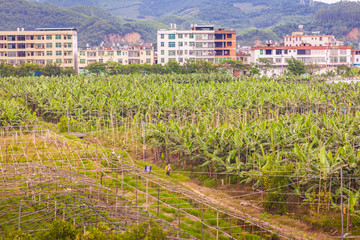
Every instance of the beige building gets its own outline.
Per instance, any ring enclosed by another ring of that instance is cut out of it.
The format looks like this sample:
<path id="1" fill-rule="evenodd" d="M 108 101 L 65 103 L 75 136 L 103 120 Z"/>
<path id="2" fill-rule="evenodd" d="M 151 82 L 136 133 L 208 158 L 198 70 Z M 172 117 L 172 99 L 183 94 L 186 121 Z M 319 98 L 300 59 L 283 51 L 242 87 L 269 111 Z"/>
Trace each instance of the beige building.
<path id="1" fill-rule="evenodd" d="M 294 47 L 299 46 L 306 46 L 304 45 L 313 46 L 341 46 L 344 44 L 341 42 L 336 40 L 334 36 L 335 35 L 331 35 L 309 34 L 305 34 L 302 26 L 300 24 L 299 30 L 297 31 L 293 31 L 291 37 L 290 35 L 284 36 L 284 46 L 290 46 Z"/>
<path id="2" fill-rule="evenodd" d="M 78 53 L 78 60 L 79 72 L 81 73 L 84 67 L 92 63 L 99 62 L 105 63 L 110 61 L 115 62 L 126 65 L 129 64 L 154 64 L 154 52 L 153 48 L 149 48 L 142 46 L 135 46 L 133 47 L 122 47 L 124 48 L 119 47 L 115 48 L 109 47 L 104 47 L 90 48 L 80 49 Z"/>
<path id="3" fill-rule="evenodd" d="M 37 63 L 43 65 L 50 63 L 56 63 L 65 68 L 72 67 L 76 70 L 77 68 L 77 30 L 74 28 L 39 28 L 34 31 L 24 31 L 24 29 L 17 29 L 17 31 L 0 31 L 0 61 L 4 61 L 8 63 L 17 64 L 26 63 Z"/>

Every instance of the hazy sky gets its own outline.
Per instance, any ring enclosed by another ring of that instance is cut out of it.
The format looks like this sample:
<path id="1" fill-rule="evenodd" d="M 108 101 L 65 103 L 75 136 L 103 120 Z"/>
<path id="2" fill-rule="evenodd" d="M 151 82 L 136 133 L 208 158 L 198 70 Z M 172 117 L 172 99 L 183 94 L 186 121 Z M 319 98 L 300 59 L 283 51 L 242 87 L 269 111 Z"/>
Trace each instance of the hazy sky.
<path id="1" fill-rule="evenodd" d="M 333 3 L 341 1 L 339 0 L 315 0 L 318 1 L 329 3 Z M 351 0 L 354 1 L 358 1 L 356 0 Z"/>

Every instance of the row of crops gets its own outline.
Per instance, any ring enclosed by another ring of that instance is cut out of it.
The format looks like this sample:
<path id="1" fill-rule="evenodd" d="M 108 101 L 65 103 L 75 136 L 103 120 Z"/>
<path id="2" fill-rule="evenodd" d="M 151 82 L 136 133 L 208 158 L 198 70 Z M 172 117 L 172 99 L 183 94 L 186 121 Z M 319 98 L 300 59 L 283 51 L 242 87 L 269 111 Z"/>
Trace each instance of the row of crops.
<path id="1" fill-rule="evenodd" d="M 178 161 L 186 167 L 200 169 L 214 176 L 225 173 L 235 177 L 269 193 L 263 204 L 269 208 L 282 208 L 282 203 L 289 201 L 289 197 L 296 194 L 302 202 L 316 207 L 312 209 L 319 214 L 322 209 L 340 211 L 340 180 L 339 171 L 343 169 L 344 188 L 347 193 L 345 201 L 349 213 L 356 214 L 359 200 L 360 128 L 360 93 L 359 84 L 327 84 L 324 78 L 316 77 L 304 80 L 281 77 L 274 79 L 263 78 L 259 79 L 253 78 L 234 79 L 229 75 L 212 74 L 172 75 L 92 76 L 76 76 L 69 78 L 14 78 L 0 79 L 0 97 L 7 99 L 14 99 L 46 121 L 56 123 L 65 117 L 70 129 L 81 131 L 94 131 L 106 128 L 111 129 L 124 127 L 137 129 L 140 136 L 143 123 L 146 127 L 146 144 L 153 148 L 156 156 L 164 156 L 164 161 Z"/>

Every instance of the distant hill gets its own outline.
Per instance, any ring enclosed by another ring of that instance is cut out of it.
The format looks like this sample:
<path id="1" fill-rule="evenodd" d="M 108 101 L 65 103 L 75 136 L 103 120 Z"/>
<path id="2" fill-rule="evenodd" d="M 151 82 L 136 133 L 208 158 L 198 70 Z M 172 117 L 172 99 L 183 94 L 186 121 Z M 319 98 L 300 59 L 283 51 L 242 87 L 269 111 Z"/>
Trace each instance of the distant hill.
<path id="1" fill-rule="evenodd" d="M 318 31 L 329 34 L 335 34 L 337 38 L 353 43 L 359 41 L 360 29 L 360 3 L 352 2 L 342 2 L 332 5 L 316 2 L 314 6 L 300 5 L 299 0 L 202 0 L 139 0 L 135 1 L 125 0 L 8 0 L 0 0 L 0 30 L 12 30 L 22 26 L 29 30 L 38 27 L 78 27 L 79 33 L 80 45 L 97 45 L 103 41 L 120 41 L 124 42 L 133 41 L 155 42 L 157 28 L 168 28 L 170 23 L 176 23 L 179 28 L 189 28 L 191 23 L 204 24 L 213 24 L 217 27 L 237 29 L 239 44 L 252 45 L 254 40 L 270 40 L 277 41 L 281 40 L 283 35 L 288 34 L 297 28 L 299 24 L 305 25 L 305 29 L 311 31 Z"/>
<path id="2" fill-rule="evenodd" d="M 101 8 L 94 6 L 75 6 L 68 8 L 59 7 L 48 3 L 34 2 L 23 0 L 0 0 L 0 30 L 14 30 L 22 27 L 29 31 L 39 27 L 77 27 L 79 35 L 79 45 L 84 46 L 88 43 L 91 45 L 97 45 L 104 41 L 108 35 L 114 36 L 126 43 L 127 39 L 126 36 L 135 32 L 140 34 L 139 41 L 153 42 L 155 38 L 152 33 L 158 29 L 166 26 L 154 21 L 147 22 L 139 20 L 135 21 L 127 21 L 116 16 Z"/>

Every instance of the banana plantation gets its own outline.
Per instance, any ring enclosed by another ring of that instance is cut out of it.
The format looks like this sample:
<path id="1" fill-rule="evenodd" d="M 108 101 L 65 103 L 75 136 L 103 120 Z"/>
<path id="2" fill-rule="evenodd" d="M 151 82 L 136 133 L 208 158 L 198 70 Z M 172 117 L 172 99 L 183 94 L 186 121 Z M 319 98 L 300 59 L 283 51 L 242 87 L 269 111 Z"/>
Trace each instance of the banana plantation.
<path id="1" fill-rule="evenodd" d="M 284 214 L 302 208 L 310 219 L 327 215 L 340 219 L 340 213 L 345 217 L 345 228 L 354 235 L 360 232 L 359 198 L 360 194 L 360 83 L 328 83 L 321 77 L 312 77 L 305 79 L 287 77 L 271 78 L 246 77 L 235 79 L 231 76 L 223 74 L 199 74 L 183 75 L 171 74 L 169 75 L 81 76 L 57 78 L 2 78 L 0 93 L 0 126 L 21 125 L 40 121 L 56 124 L 62 132 L 103 132 L 110 142 L 120 142 L 119 133 L 126 136 L 122 143 L 130 149 L 140 145 L 156 162 L 171 163 L 179 169 L 193 173 L 200 172 L 214 179 L 222 179 L 225 183 L 244 184 L 253 188 L 251 192 L 266 211 Z M 339 219 L 329 225 L 339 225 Z M 328 227 L 324 222 L 323 229 Z"/>

